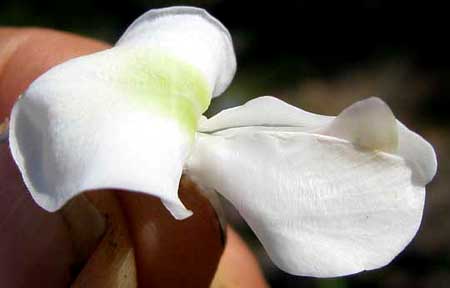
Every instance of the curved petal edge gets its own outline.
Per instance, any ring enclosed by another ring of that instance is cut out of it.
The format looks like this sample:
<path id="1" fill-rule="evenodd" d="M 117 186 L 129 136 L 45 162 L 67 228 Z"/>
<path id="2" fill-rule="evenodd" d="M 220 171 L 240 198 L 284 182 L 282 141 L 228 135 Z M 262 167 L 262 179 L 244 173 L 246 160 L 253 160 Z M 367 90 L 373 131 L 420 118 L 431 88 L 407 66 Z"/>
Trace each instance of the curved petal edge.
<path id="1" fill-rule="evenodd" d="M 230 33 L 222 23 L 212 16 L 205 10 L 200 8 L 184 6 L 177 6 L 168 8 L 154 9 L 148 11 L 132 23 L 119 40 L 116 45 L 117 47 L 133 45 L 156 47 L 166 52 L 174 55 L 184 61 L 186 61 L 201 70 L 213 88 L 213 97 L 218 96 L 224 92 L 231 82 L 234 76 L 236 69 L 236 58 Z"/>

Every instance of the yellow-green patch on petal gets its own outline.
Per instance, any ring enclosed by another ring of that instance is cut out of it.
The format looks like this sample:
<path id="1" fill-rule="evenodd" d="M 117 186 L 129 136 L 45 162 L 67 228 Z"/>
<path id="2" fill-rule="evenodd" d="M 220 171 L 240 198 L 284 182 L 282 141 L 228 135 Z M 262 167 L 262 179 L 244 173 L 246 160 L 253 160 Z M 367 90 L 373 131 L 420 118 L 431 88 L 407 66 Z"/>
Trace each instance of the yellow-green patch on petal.
<path id="1" fill-rule="evenodd" d="M 122 48 L 124 53 L 121 53 L 120 70 L 118 77 L 114 83 L 118 89 L 125 89 L 133 101 L 137 101 L 138 105 L 149 108 L 153 113 L 159 113 L 163 116 L 174 118 L 194 136 L 197 126 L 197 122 L 201 114 L 206 111 L 210 103 L 212 90 L 203 76 L 196 68 L 189 64 L 179 60 L 172 56 L 155 49 L 144 49 Z"/>

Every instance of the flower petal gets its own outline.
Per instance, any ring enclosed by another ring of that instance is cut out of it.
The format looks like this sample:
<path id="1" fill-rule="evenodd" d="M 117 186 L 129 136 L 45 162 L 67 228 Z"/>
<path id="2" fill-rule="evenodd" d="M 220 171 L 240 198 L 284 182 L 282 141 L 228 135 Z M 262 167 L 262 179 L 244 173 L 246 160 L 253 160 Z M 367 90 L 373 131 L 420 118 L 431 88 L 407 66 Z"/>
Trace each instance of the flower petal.
<path id="1" fill-rule="evenodd" d="M 68 200 L 82 191 L 103 188 L 112 188 L 143 192 L 158 196 L 176 218 L 181 219 L 191 215 L 178 198 L 178 186 L 184 162 L 190 151 L 200 115 L 207 109 L 214 89 L 227 83 L 217 84 L 204 74 L 207 69 L 217 69 L 216 77 L 221 76 L 224 58 L 213 59 L 205 69 L 200 55 L 174 53 L 187 47 L 210 48 L 212 52 L 204 54 L 208 60 L 219 52 L 213 50 L 232 43 L 220 43 L 231 39 L 224 37 L 224 28 L 202 10 L 191 8 L 180 9 L 161 9 L 147 13 L 131 27 L 116 47 L 94 54 L 74 59 L 53 68 L 33 82 L 14 106 L 11 117 L 10 135 L 11 151 L 21 171 L 26 184 L 36 202 L 49 211 L 57 210 Z M 165 43 L 180 45 L 165 52 Z M 209 38 L 216 40 L 216 46 L 210 47 Z M 171 41 L 179 36 L 183 40 Z M 147 42 L 138 39 L 154 39 Z M 193 36 L 186 39 L 185 34 Z"/>
<path id="2" fill-rule="evenodd" d="M 82 191 L 103 188 L 113 188 L 144 192 L 161 197 L 166 204 L 170 205 L 175 216 L 181 218 L 190 215 L 177 197 L 178 184 L 184 160 L 188 154 L 191 144 L 192 132 L 188 126 L 183 127 L 177 119 L 172 119 L 163 108 L 174 109 L 178 108 L 175 103 L 157 105 L 151 102 L 159 100 L 150 98 L 148 104 L 144 95 L 125 84 L 119 89 L 106 80 L 94 75 L 105 74 L 107 61 L 118 63 L 118 56 L 113 49 L 102 53 L 74 60 L 51 70 L 34 82 L 15 105 L 11 114 L 10 139 L 11 151 L 21 171 L 27 186 L 36 202 L 48 211 L 56 211 L 67 201 Z M 167 95 L 154 95 L 159 97 Z"/>
<path id="3" fill-rule="evenodd" d="M 397 121 L 387 105 L 376 97 L 358 102 L 346 109 L 338 117 L 328 117 L 308 113 L 270 97 L 261 97 L 249 102 L 243 106 L 227 110 L 201 123 L 204 133 L 198 133 L 195 148 L 185 168 L 187 173 L 198 183 L 208 189 L 215 189 L 233 203 L 255 232 L 273 260 L 279 267 L 292 274 L 322 277 L 340 276 L 377 268 L 386 265 L 409 243 L 416 233 L 421 221 L 425 196 L 425 186 L 432 178 L 436 170 L 436 156 L 431 145 Z"/>
<path id="4" fill-rule="evenodd" d="M 234 76 L 236 69 L 236 59 L 232 42 L 231 37 L 228 31 L 218 20 L 213 17 L 204 9 L 194 7 L 178 6 L 151 10 L 141 16 L 132 23 L 116 44 L 116 46 L 129 46 L 154 47 L 167 52 L 176 56 L 199 68 L 206 77 L 210 85 L 214 88 L 213 95 L 218 97 L 228 87 Z M 145 33 L 145 37 L 141 36 Z"/>
<path id="5" fill-rule="evenodd" d="M 412 183 L 411 170 L 401 157 L 377 151 L 355 149 L 353 144 L 348 141 L 326 136 L 301 132 L 271 131 L 248 127 L 225 130 L 211 135 L 199 134 L 197 144 L 186 169 L 193 179 L 205 187 L 215 189 L 232 202 L 255 232 L 273 261 L 282 269 L 292 274 L 321 277 L 334 277 L 377 268 L 386 265 L 411 241 L 420 225 L 425 197 L 425 188 Z"/>
<path id="6" fill-rule="evenodd" d="M 366 149 L 379 150 L 391 153 L 395 153 L 398 148 L 398 138 L 397 123 L 395 117 L 389 107 L 383 101 L 378 98 L 373 97 L 354 103 L 343 111 L 326 127 L 318 133 L 331 136 L 342 139 L 345 139 L 358 146 Z"/>
<path id="7" fill-rule="evenodd" d="M 437 171 L 437 161 L 436 154 L 431 144 L 419 135 L 410 130 L 403 124 L 399 121 L 397 121 L 399 137 L 398 149 L 395 153 L 405 159 L 407 164 L 411 167 L 413 174 L 413 181 L 418 185 L 424 186 L 432 180 Z"/>
<path id="8" fill-rule="evenodd" d="M 199 124 L 199 132 L 211 133 L 227 129 L 241 127 L 258 126 L 262 129 L 270 130 L 307 132 L 331 136 L 347 140 L 362 148 L 380 150 L 401 156 L 412 169 L 414 181 L 423 186 L 431 181 L 437 170 L 437 161 L 433 147 L 419 135 L 410 130 L 403 124 L 395 118 L 390 109 L 380 98 L 372 97 L 355 103 L 340 113 L 337 117 L 320 115 L 308 112 L 291 105 L 271 96 L 262 96 L 249 101 L 243 105 L 224 110 L 209 119 L 202 118 Z"/>
<path id="9" fill-rule="evenodd" d="M 423 186 L 430 182 L 436 173 L 437 169 L 437 162 L 436 155 L 432 146 L 419 135 L 408 129 L 406 126 L 396 119 L 389 107 L 379 98 L 372 97 L 355 103 L 342 112 L 329 124 L 316 133 L 328 135 L 347 140 L 358 146 L 369 149 L 376 149 L 401 156 L 411 168 L 413 173 L 413 181 L 419 185 Z"/>
<path id="10" fill-rule="evenodd" d="M 212 132 L 232 128 L 250 126 L 288 127 L 294 127 L 298 130 L 303 131 L 310 131 L 327 124 L 335 118 L 333 117 L 311 113 L 298 108 L 276 98 L 271 96 L 263 96 L 251 100 L 243 105 L 224 110 L 209 119 L 203 119 L 199 124 L 199 132 Z"/>

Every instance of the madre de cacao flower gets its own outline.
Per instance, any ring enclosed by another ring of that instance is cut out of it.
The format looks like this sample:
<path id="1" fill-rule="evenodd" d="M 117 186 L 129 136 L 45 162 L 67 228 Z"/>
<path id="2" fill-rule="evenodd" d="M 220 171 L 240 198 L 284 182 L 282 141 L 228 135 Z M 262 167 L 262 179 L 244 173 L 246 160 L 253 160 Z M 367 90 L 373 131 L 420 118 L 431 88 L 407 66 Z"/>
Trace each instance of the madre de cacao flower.
<path id="1" fill-rule="evenodd" d="M 231 38 L 223 25 L 203 10 L 189 7 L 174 7 L 149 11 L 134 22 L 113 48 L 71 60 L 53 68 L 33 82 L 14 106 L 11 116 L 9 139 L 12 154 L 35 201 L 46 210 L 54 211 L 60 208 L 70 199 L 86 190 L 112 188 L 145 193 L 159 197 L 175 218 L 183 219 L 191 215 L 178 198 L 177 192 L 181 174 L 186 174 L 205 190 L 216 190 L 233 203 L 255 232 L 273 260 L 279 267 L 292 274 L 325 277 L 345 275 L 386 265 L 411 241 L 421 222 L 425 196 L 425 186 L 436 173 L 436 156 L 430 144 L 396 120 L 388 106 L 376 97 L 353 104 L 336 117 L 313 114 L 294 107 L 272 97 L 259 97 L 241 106 L 223 111 L 210 119 L 202 117 L 212 98 L 221 94 L 228 86 L 234 75 L 236 64 Z"/>

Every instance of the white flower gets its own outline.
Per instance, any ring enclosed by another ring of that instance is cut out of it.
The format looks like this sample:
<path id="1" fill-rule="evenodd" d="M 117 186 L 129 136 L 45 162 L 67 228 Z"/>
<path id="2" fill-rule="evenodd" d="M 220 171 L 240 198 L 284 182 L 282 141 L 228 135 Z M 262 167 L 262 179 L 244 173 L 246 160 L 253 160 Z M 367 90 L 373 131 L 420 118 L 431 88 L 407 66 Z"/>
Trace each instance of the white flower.
<path id="1" fill-rule="evenodd" d="M 233 203 L 255 232 L 273 260 L 280 268 L 293 274 L 326 277 L 344 275 L 380 267 L 390 262 L 413 238 L 421 222 L 425 196 L 425 186 L 435 174 L 437 165 L 434 151 L 430 144 L 396 120 L 391 111 L 380 99 L 372 98 L 354 104 L 335 117 L 313 114 L 294 107 L 272 97 L 259 97 L 241 106 L 223 111 L 209 120 L 201 116 L 209 106 L 211 98 L 222 93 L 232 80 L 237 65 L 229 32 L 215 19 L 203 10 L 189 7 L 175 7 L 149 11 L 132 24 L 114 47 L 105 51 L 74 59 L 53 68 L 34 81 L 15 105 L 12 112 L 9 138 L 12 154 L 35 201 L 46 210 L 55 211 L 74 196 L 89 189 L 114 188 L 147 193 L 158 197 L 177 220 L 189 217 L 192 213 L 184 207 L 177 195 L 179 181 L 183 171 L 205 189 L 214 189 Z"/>

